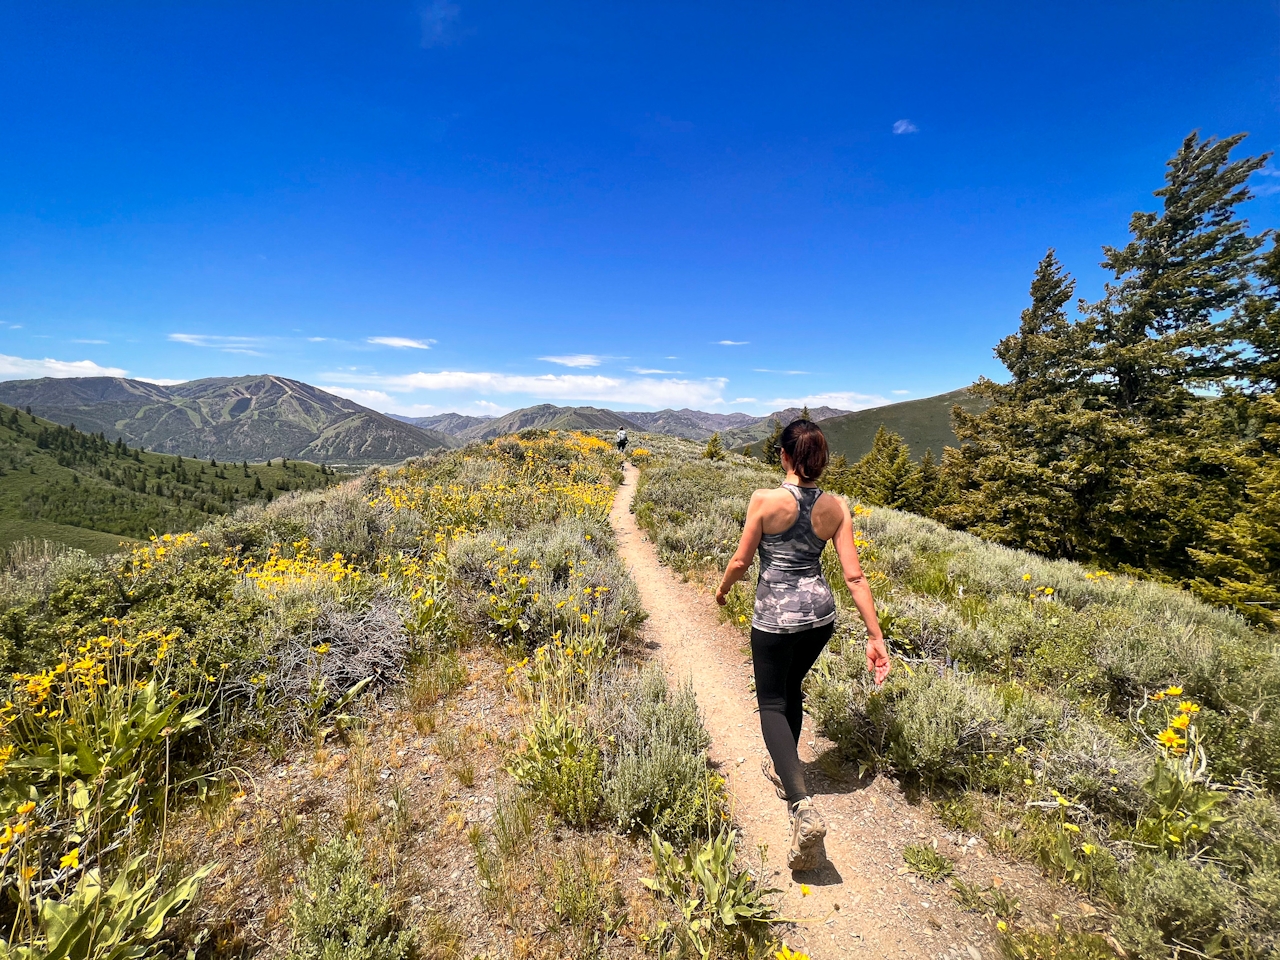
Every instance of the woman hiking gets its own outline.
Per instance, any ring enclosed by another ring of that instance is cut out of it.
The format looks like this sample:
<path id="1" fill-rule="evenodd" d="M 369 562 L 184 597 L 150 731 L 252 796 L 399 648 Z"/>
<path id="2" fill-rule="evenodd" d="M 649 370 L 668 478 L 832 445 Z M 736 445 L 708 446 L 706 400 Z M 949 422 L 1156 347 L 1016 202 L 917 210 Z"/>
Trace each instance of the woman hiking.
<path id="1" fill-rule="evenodd" d="M 883 683 L 891 667 L 868 582 L 859 563 L 850 511 L 843 499 L 822 493 L 815 484 L 829 461 L 825 436 L 814 422 L 800 418 L 783 429 L 778 447 L 787 478 L 779 488 L 756 490 L 751 499 L 740 543 L 728 565 L 715 597 L 722 607 L 732 586 L 744 577 L 758 549 L 761 562 L 752 622 L 751 646 L 762 734 L 769 754 L 761 768 L 791 812 L 791 836 L 787 867 L 795 871 L 817 868 L 825 859 L 826 824 L 811 802 L 798 755 L 803 716 L 802 681 L 833 634 L 836 614 L 834 598 L 822 570 L 820 557 L 827 541 L 833 541 L 855 605 L 867 629 L 867 662 L 877 684 Z"/>

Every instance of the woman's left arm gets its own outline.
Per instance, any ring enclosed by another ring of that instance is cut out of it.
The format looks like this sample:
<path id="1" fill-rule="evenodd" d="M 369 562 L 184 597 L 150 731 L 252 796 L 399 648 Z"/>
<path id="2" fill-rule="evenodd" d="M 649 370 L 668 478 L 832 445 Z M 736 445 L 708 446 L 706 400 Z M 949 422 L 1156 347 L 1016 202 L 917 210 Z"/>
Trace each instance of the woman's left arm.
<path id="1" fill-rule="evenodd" d="M 734 584 L 743 578 L 752 563 L 763 533 L 762 513 L 763 507 L 761 495 L 762 491 L 756 491 L 752 496 L 748 509 L 741 538 L 737 549 L 727 566 L 720 585 L 716 593 L 716 602 L 723 607 L 727 602 L 727 594 Z"/>

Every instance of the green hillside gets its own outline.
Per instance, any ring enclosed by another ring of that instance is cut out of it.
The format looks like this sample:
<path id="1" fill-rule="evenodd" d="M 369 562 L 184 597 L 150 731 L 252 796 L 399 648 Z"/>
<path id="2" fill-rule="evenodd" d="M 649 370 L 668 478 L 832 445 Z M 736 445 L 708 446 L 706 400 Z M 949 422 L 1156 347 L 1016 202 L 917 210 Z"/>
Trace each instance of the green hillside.
<path id="1" fill-rule="evenodd" d="M 63 544 L 95 556 L 113 553 L 120 549 L 121 545 L 137 542 L 135 538 L 99 532 L 95 530 L 38 520 L 0 519 L 0 552 L 6 551 L 14 544 L 24 540 L 47 541 Z"/>
<path id="2" fill-rule="evenodd" d="M 308 384 L 278 376 L 247 376 L 230 378 L 210 378 L 167 386 L 120 378 L 54 378 L 0 382 L 0 403 L 30 409 L 39 416 L 163 453 L 204 459 L 261 461 L 281 457 L 356 466 L 396 462 L 434 450 L 458 445 L 451 437 L 415 427 Z"/>
<path id="3" fill-rule="evenodd" d="M 263 464 L 229 463 L 149 453 L 31 415 L 12 407 L 0 405 L 0 546 L 27 537 L 56 540 L 98 554 L 115 548 L 121 538 L 144 538 L 156 533 L 194 529 L 211 518 L 256 500 L 268 500 L 290 490 L 323 488 L 339 478 L 327 467 L 283 459 Z"/>
<path id="4" fill-rule="evenodd" d="M 922 457 L 927 449 L 932 449 L 935 457 L 940 457 L 943 446 L 959 446 L 952 430 L 950 416 L 952 407 L 957 404 L 974 413 L 986 408 L 985 402 L 969 394 L 967 387 L 939 395 L 860 411 L 822 420 L 821 425 L 833 455 L 844 454 L 851 462 L 859 459 L 871 449 L 873 438 L 881 425 L 903 437 L 916 460 Z"/>

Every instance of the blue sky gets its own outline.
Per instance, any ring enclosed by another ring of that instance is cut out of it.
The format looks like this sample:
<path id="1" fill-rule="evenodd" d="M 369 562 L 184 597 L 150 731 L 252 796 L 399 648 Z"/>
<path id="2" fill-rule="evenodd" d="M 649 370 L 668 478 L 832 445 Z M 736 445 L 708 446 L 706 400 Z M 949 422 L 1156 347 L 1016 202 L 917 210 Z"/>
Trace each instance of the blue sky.
<path id="1" fill-rule="evenodd" d="M 1214 136 L 1249 130 L 1251 153 L 1280 145 L 1280 15 L 1274 2 L 778 4 L 728 3 L 273 3 L 5 4 L 0 21 L 0 378 L 109 372 L 162 380 L 272 372 L 309 381 L 395 413 L 498 412 L 540 401 L 639 409 L 669 406 L 762 413 L 797 400 L 853 408 L 941 392 L 1001 371 L 990 348 L 1016 325 L 1036 261 L 1053 245 L 1089 298 L 1101 290 L 1100 245 L 1122 243 L 1132 211 L 1152 208 L 1164 161 L 1193 128 Z M 1280 225 L 1280 181 L 1264 177 L 1247 213 L 1257 229 Z"/>

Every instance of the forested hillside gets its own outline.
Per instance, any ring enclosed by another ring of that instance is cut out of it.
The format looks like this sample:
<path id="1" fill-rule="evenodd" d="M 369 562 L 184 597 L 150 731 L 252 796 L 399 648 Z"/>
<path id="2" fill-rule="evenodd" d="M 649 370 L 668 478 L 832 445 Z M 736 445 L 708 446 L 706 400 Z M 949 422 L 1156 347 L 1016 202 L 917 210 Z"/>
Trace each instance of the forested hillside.
<path id="1" fill-rule="evenodd" d="M 149 453 L 106 438 L 102 433 L 87 433 L 40 418 L 13 407 L 0 405 L 0 541 L 8 543 L 26 536 L 59 540 L 97 552 L 111 543 L 107 539 L 78 537 L 73 530 L 50 528 L 51 524 L 131 538 L 143 538 L 155 533 L 193 529 L 213 516 L 229 513 L 238 506 L 258 500 L 268 501 L 287 491 L 316 489 L 333 483 L 339 476 L 330 468 L 283 458 L 263 464 L 226 463 Z"/>
<path id="2" fill-rule="evenodd" d="M 228 378 L 208 378 L 167 386 L 120 378 L 66 378 L 0 382 L 0 402 L 32 410 L 37 414 L 64 425 L 71 424 L 137 446 L 180 456 L 234 460 L 267 460 L 280 456 L 347 465 L 393 463 L 433 450 L 455 445 L 449 436 L 407 424 L 311 385 L 279 376 L 249 376 Z"/>

